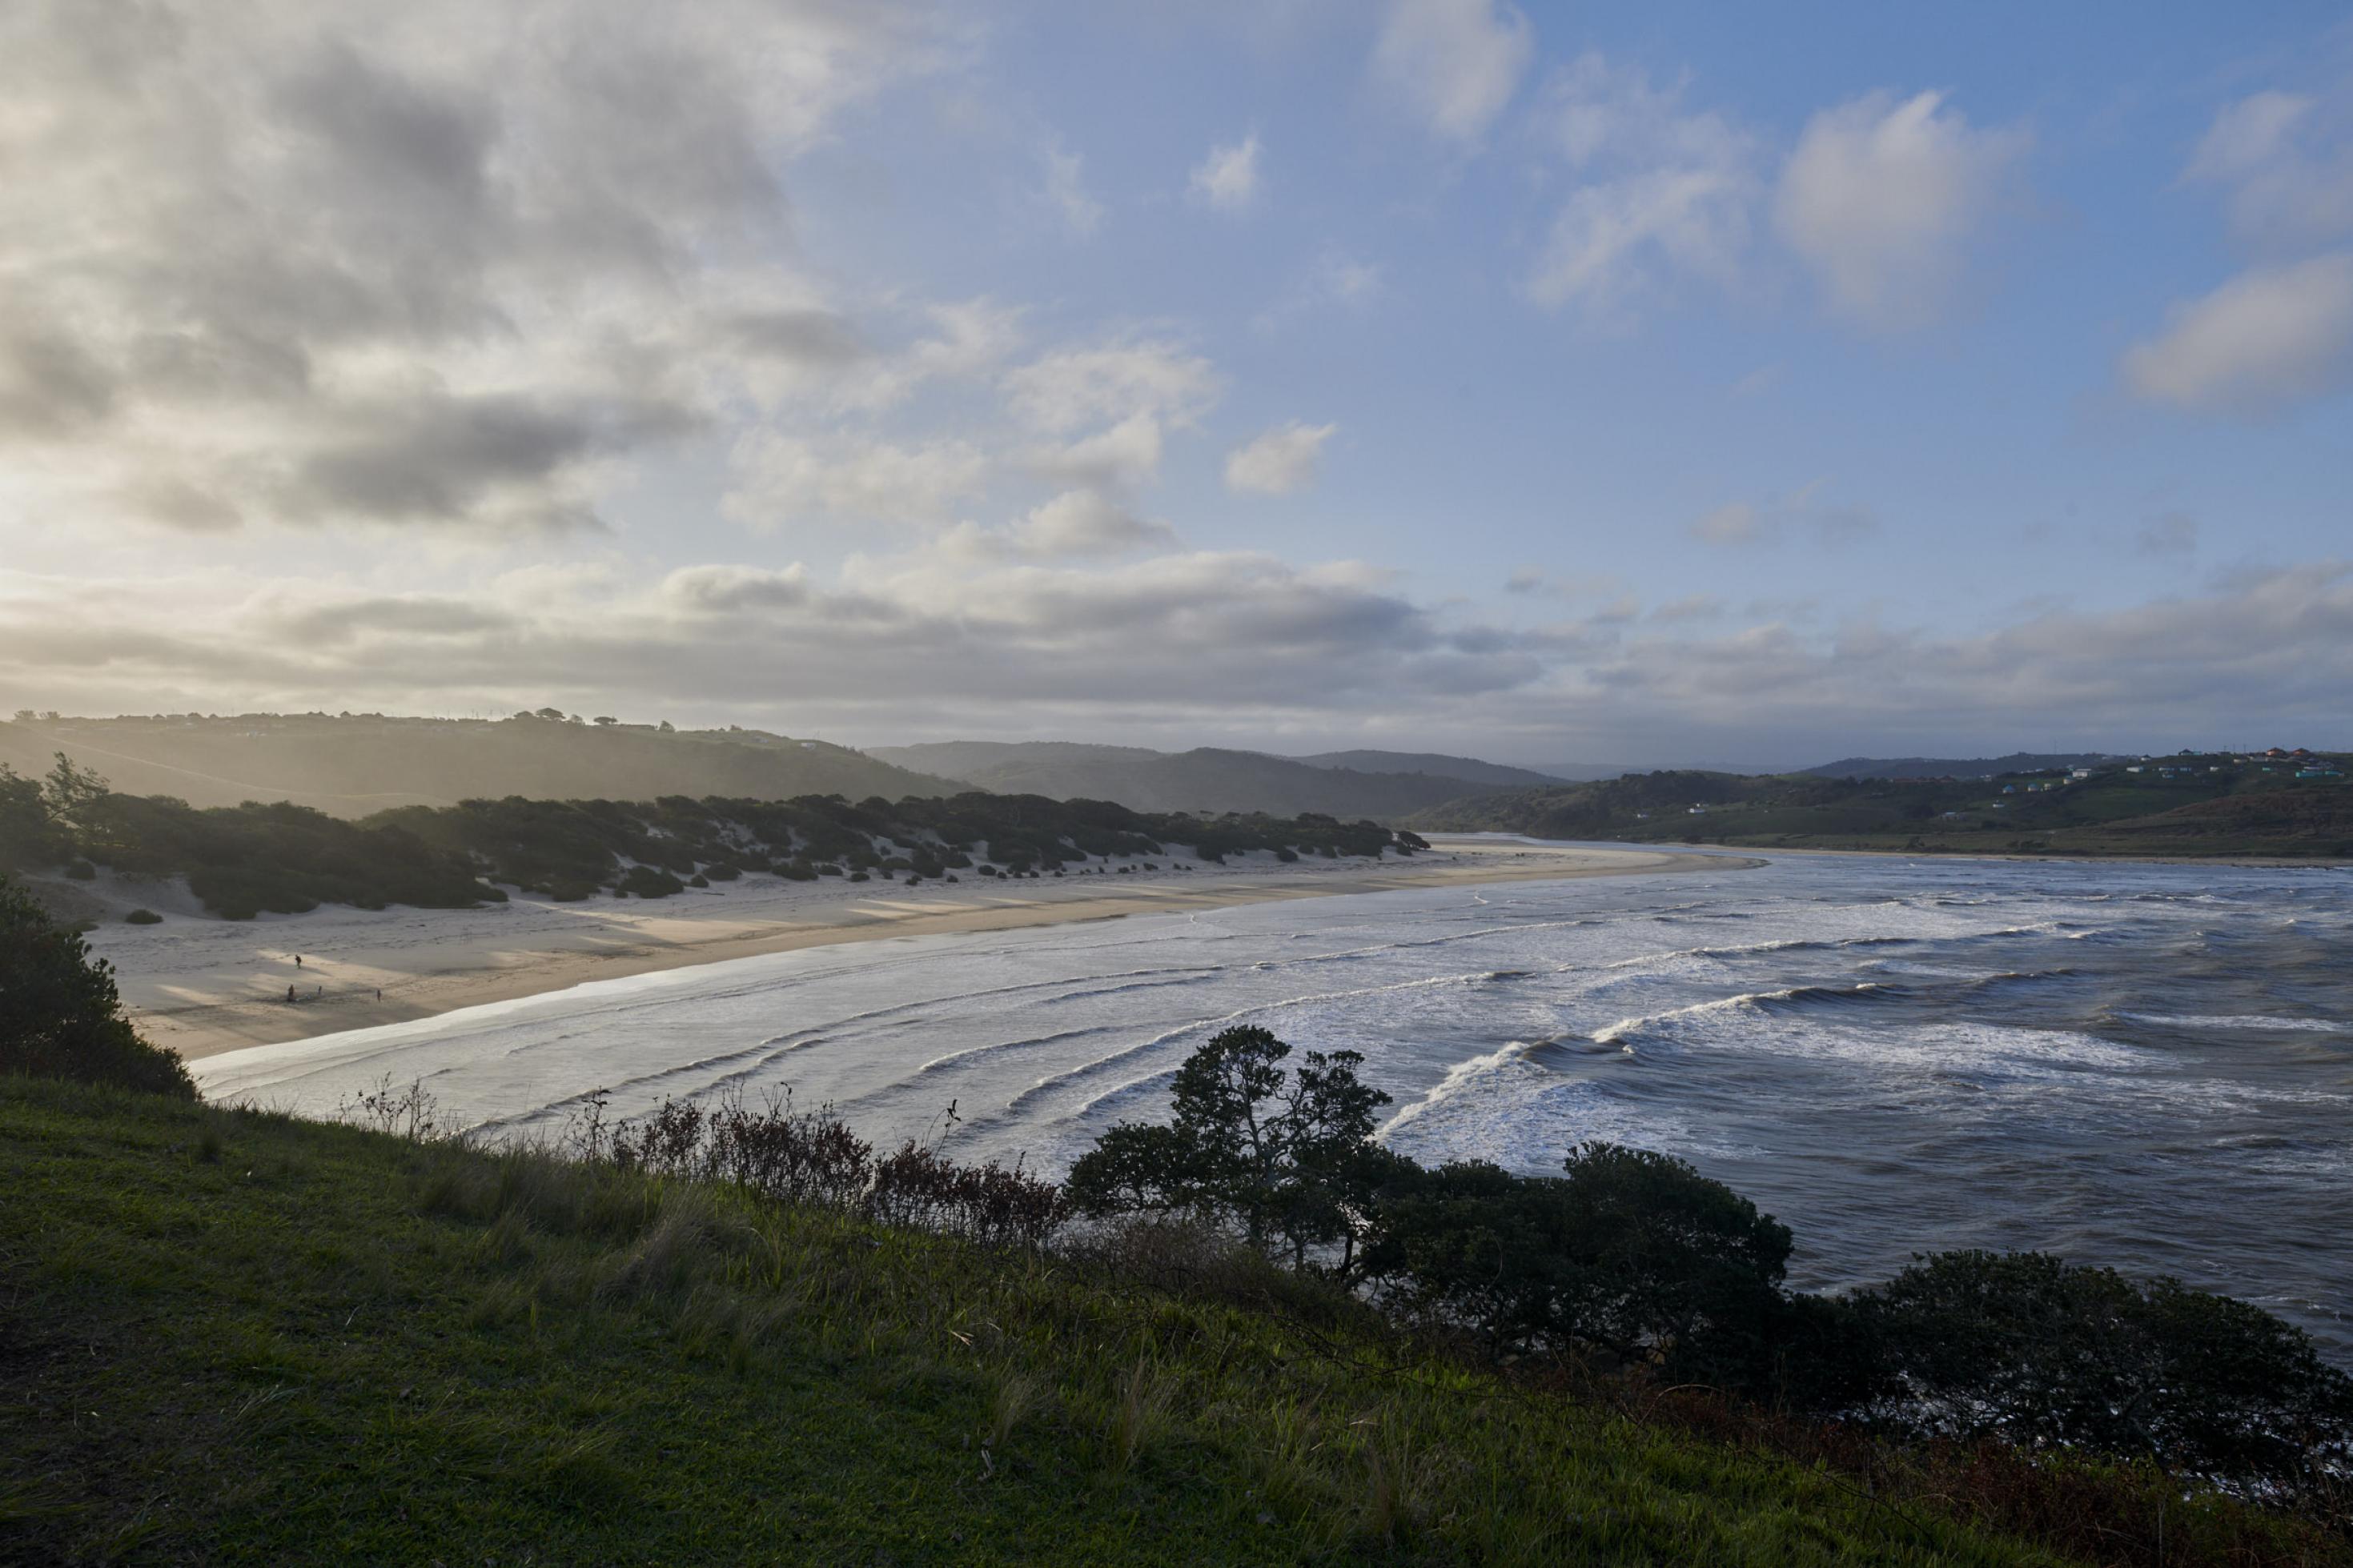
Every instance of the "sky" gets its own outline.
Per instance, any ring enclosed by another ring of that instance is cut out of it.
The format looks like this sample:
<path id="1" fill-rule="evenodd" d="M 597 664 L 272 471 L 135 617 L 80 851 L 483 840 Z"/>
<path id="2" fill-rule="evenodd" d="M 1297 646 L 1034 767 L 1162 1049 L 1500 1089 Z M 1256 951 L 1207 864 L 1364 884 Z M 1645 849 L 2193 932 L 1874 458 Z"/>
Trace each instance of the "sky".
<path id="1" fill-rule="evenodd" d="M 1455 751 L 1534 763 L 1799 765 L 1840 756 L 2353 742 L 2353 34 L 2341 6 L 1519 5 L 1486 0 L 700 1 L 692 5 L 454 0 L 19 0 L 0 9 L 0 710 L 501 713 L 536 706 L 883 744 L 959 738 Z"/>

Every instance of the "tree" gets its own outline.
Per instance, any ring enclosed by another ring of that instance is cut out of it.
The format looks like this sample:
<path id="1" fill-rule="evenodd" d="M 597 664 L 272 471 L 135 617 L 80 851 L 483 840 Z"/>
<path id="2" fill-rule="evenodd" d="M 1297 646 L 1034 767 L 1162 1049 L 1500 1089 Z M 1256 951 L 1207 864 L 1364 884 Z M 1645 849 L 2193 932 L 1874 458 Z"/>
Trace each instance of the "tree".
<path id="1" fill-rule="evenodd" d="M 86 826 L 90 809 L 111 792 L 108 780 L 95 772 L 78 767 L 63 751 L 54 753 L 54 766 L 42 784 L 42 801 L 51 823 L 68 828 Z"/>
<path id="2" fill-rule="evenodd" d="M 1742 1196 L 1668 1155 L 1598 1142 L 1581 1145 L 1567 1158 L 1562 1177 L 1521 1178 L 1491 1164 L 1468 1162 L 1405 1176 L 1379 1204 L 1364 1268 L 1408 1308 L 1478 1331 L 1496 1352 L 1579 1345 L 1600 1348 L 1628 1362 L 1652 1362 L 1677 1379 L 1755 1388 L 1766 1383 L 1788 1305 L 1779 1290 L 1792 1234 Z"/>
<path id="3" fill-rule="evenodd" d="M 2041 1254 L 1958 1251 L 1921 1258 L 1894 1279 L 1856 1298 L 1900 1394 L 1876 1410 L 1881 1418 L 1926 1433 L 1967 1439 L 1993 1435 L 2031 1447 L 2084 1447 L 2126 1455 L 2147 1454 L 2210 1476 L 2294 1485 L 2312 1479 L 2318 1456 L 2353 1447 L 2353 1378 L 2322 1363 L 2308 1334 L 2249 1303 L 2190 1289 L 2169 1277 L 2143 1281 Z"/>
<path id="4" fill-rule="evenodd" d="M 600 727 L 608 727 L 616 725 L 619 722 L 617 717 L 611 716 L 597 716 L 593 719 L 594 725 Z"/>
<path id="5" fill-rule="evenodd" d="M 39 782 L 20 776 L 5 764 L 0 764 L 0 870 L 54 865 L 70 855 L 70 842 L 53 822 Z"/>
<path id="6" fill-rule="evenodd" d="M 1306 1267 L 1312 1248 L 1341 1247 L 1333 1268 L 1345 1274 L 1354 1268 L 1356 1234 L 1375 1187 L 1394 1159 L 1371 1142 L 1377 1110 L 1390 1098 L 1357 1079 L 1358 1052 L 1306 1052 L 1295 1073 L 1282 1068 L 1292 1047 L 1262 1027 L 1237 1025 L 1215 1036 L 1180 1065 L 1172 1086 L 1173 1121 L 1166 1126 L 1126 1122 L 1112 1129 L 1073 1165 L 1067 1187 L 1074 1207 L 1086 1214 L 1176 1213 L 1237 1230 L 1255 1247 L 1288 1250 L 1295 1266 Z"/>
<path id="7" fill-rule="evenodd" d="M 59 925 L 27 894 L 0 879 L 0 1071 L 92 1081 L 194 1099 L 195 1088 L 176 1055 L 143 1041 L 122 1013 L 111 965 L 91 958 L 80 934 Z"/>

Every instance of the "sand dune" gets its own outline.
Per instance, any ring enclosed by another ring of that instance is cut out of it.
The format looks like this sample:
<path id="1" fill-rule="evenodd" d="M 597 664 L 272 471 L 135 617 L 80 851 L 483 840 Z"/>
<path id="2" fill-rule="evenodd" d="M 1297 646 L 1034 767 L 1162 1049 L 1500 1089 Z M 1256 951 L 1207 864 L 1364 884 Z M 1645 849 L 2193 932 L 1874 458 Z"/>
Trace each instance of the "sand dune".
<path id="1" fill-rule="evenodd" d="M 1291 899 L 1474 882 L 1623 875 L 1725 866 L 1726 858 L 1645 849 L 1570 849 L 1453 839 L 1409 860 L 1233 864 L 1131 872 L 1006 882 L 967 875 L 956 885 L 797 883 L 764 877 L 655 902 L 600 899 L 572 904 L 521 897 L 505 905 L 466 910 L 325 909 L 237 923 L 179 911 L 147 928 L 105 922 L 90 941 L 116 967 L 125 1000 L 146 1036 L 188 1058 L 424 1016 L 617 976 L 790 949 L 893 937 L 975 931 Z"/>

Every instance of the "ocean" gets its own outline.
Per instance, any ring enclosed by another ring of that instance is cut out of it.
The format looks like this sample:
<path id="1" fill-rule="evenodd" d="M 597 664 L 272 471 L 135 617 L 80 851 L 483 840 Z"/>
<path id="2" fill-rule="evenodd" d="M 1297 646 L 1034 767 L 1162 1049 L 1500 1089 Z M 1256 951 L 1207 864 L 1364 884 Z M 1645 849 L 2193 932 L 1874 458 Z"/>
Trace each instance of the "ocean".
<path id="1" fill-rule="evenodd" d="M 935 1136 L 958 1158 L 1016 1157 L 1054 1173 L 1113 1122 L 1164 1115 L 1170 1073 L 1190 1049 L 1229 1023 L 1262 1024 L 1298 1047 L 1361 1051 L 1366 1079 L 1391 1096 L 1382 1137 L 1422 1161 L 1478 1157 L 1531 1174 L 1553 1170 L 1577 1142 L 1601 1139 L 1672 1152 L 1750 1196 L 1796 1230 L 1793 1284 L 1834 1289 L 1885 1278 L 1915 1253 L 1965 1247 L 2041 1249 L 2240 1295 L 2310 1329 L 2335 1361 L 2353 1363 L 2353 878 L 2344 870 L 1788 856 L 1760 868 L 1352 895 L 1003 932 L 861 942 L 670 971 L 194 1063 L 206 1093 L 321 1114 L 384 1079 L 421 1082 L 445 1113 L 491 1137 L 553 1135 L 599 1090 L 617 1118 L 675 1097 L 791 1092 L 799 1107 L 828 1105 L 873 1142 Z"/>

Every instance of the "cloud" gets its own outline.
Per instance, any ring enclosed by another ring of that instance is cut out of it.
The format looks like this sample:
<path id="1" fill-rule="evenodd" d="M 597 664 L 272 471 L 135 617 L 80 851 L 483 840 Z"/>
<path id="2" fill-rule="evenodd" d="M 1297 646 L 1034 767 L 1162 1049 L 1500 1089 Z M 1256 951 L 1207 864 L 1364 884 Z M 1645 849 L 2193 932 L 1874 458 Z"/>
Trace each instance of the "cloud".
<path id="1" fill-rule="evenodd" d="M 904 446 L 865 436 L 813 440 L 764 428 L 749 432 L 737 442 L 730 458 L 733 481 L 721 507 L 729 519 L 759 529 L 807 521 L 871 521 L 901 525 L 944 522 L 957 503 L 984 491 L 992 468 L 988 457 L 970 443 L 948 437 Z"/>
<path id="2" fill-rule="evenodd" d="M 1812 116 L 1782 172 L 1775 202 L 1775 221 L 1785 242 L 1813 268 L 1836 310 L 1877 329 L 1921 326 L 1942 311 L 1965 269 L 1971 244 L 2030 142 L 2023 130 L 1977 130 L 1937 92 L 1927 91 L 1901 101 L 1885 93 L 1873 93 Z"/>
<path id="3" fill-rule="evenodd" d="M 1635 760 L 1691 761 L 1696 732 L 1713 755 L 1819 760 L 1863 744 L 1989 747 L 2057 731 L 2116 749 L 2199 743 L 2255 725 L 2314 743 L 2340 731 L 2353 666 L 2353 561 L 2317 561 L 2125 609 L 2093 614 L 2048 609 L 1970 636 L 1947 636 L 1859 617 L 1815 631 L 1793 620 L 1744 621 L 1700 599 L 1640 611 L 1630 603 L 1525 632 L 1416 604 L 1355 563 L 1298 567 L 1253 552 L 1176 552 L 1097 565 L 1058 562 L 1006 546 L 977 559 L 950 536 L 908 553 L 857 559 L 832 583 L 797 565 L 711 563 L 649 578 L 617 562 L 606 569 L 518 572 L 423 596 L 314 578 L 253 581 L 230 571 L 175 581 L 11 577 L 0 602 L 0 689 L 19 701 L 86 711 L 342 708 L 502 711 L 548 701 L 588 711 L 628 701 L 669 711 L 838 732 L 1077 730 L 1113 737 L 1145 727 L 1195 737 L 1299 725 L 1335 733 L 1403 723 L 1484 750 L 1512 748 L 1514 737 Z"/>
<path id="4" fill-rule="evenodd" d="M 629 466 L 724 419 L 747 382 L 850 368 L 861 336 L 791 272 L 792 212 L 777 172 L 851 103 L 947 58 L 947 35 L 910 6 L 889 2 L 847 10 L 816 0 L 723 0 L 670 17 L 579 0 L 535 8 L 529 26 L 490 26 L 462 0 L 378 6 L 357 0 L 261 0 L 227 9 L 158 0 L 134 8 L 36 4 L 12 16 L 0 87 L 9 103 L 10 175 L 0 191 L 0 452 L 16 458 L 13 490 L 45 514 L 218 531 L 247 521 L 408 528 L 485 536 L 598 522 L 601 497 Z"/>
<path id="5" fill-rule="evenodd" d="M 966 521 L 944 536 L 936 549 L 942 556 L 980 562 L 1007 560 L 1048 561 L 1126 554 L 1144 548 L 1166 548 L 1176 544 L 1176 533 L 1165 524 L 1142 519 L 1118 501 L 1098 491 L 1076 489 L 1058 495 L 1005 528 L 988 530 Z"/>
<path id="6" fill-rule="evenodd" d="M 1026 464 L 1032 472 L 1059 483 L 1098 489 L 1110 489 L 1146 482 L 1157 474 L 1165 446 L 1161 426 L 1154 414 L 1140 412 L 1098 433 L 1061 446 L 1033 448 Z"/>
<path id="7" fill-rule="evenodd" d="M 1308 313 L 1333 308 L 1358 312 L 1369 308 L 1388 291 L 1383 268 L 1377 263 L 1356 258 L 1338 249 L 1328 247 L 1306 267 L 1274 302 L 1252 319 L 1252 327 L 1261 331 L 1274 331 Z"/>
<path id="8" fill-rule="evenodd" d="M 1826 481 L 1817 480 L 1761 507 L 1746 501 L 1734 501 L 1716 508 L 1693 521 L 1686 531 L 1698 542 L 1723 548 L 1778 543 L 1800 531 L 1810 532 L 1824 547 L 1850 542 L 1877 531 L 1879 520 L 1867 510 L 1851 505 L 1827 504 L 1819 500 Z"/>
<path id="9" fill-rule="evenodd" d="M 2353 233 L 2353 84 L 2327 99 L 2274 90 L 2258 92 L 2221 109 L 2198 145 L 2184 173 L 2185 181 L 2226 188 L 2232 232 L 2244 244 L 2273 252 L 2310 249 Z"/>
<path id="10" fill-rule="evenodd" d="M 1476 142 L 1513 98 L 1534 53 L 1533 26 L 1516 7 L 1493 0 L 1391 0 L 1375 47 L 1372 66 L 1375 80 L 1436 134 L 1461 144 Z"/>
<path id="11" fill-rule="evenodd" d="M 1689 531 L 1694 538 L 1707 543 L 1720 545 L 1746 544 L 1756 541 L 1761 531 L 1761 519 L 1757 508 L 1747 502 L 1733 502 L 1715 509 L 1694 521 Z"/>
<path id="12" fill-rule="evenodd" d="M 1142 414 L 1177 426 L 1190 425 L 1213 405 L 1223 389 L 1210 363 L 1174 342 L 1146 339 L 1124 341 L 1051 353 L 1009 372 L 1001 380 L 1012 413 L 1033 428 L 1059 434 L 1098 423 L 1117 423 Z"/>
<path id="13" fill-rule="evenodd" d="M 2353 384 L 2353 255 L 2334 254 L 2288 265 L 2255 268 L 2242 273 L 2202 298 L 2174 306 L 2162 334 L 2130 349 L 2123 359 L 2126 386 L 2143 399 L 2192 410 L 2257 417 L 2275 414 L 2298 402 L 2331 395 Z"/>
<path id="14" fill-rule="evenodd" d="M 1316 479 L 1323 446 L 1337 430 L 1336 423 L 1313 426 L 1294 421 L 1264 432 L 1229 455 L 1224 470 L 1227 488 L 1237 492 L 1287 496 L 1311 485 Z"/>
<path id="15" fill-rule="evenodd" d="M 1081 155 L 1050 148 L 1045 153 L 1047 202 L 1058 212 L 1072 235 L 1092 236 L 1100 227 L 1105 209 L 1085 192 Z"/>
<path id="16" fill-rule="evenodd" d="M 1213 148 L 1205 160 L 1191 172 L 1188 188 L 1194 198 L 1224 212 L 1240 212 L 1252 205 L 1260 194 L 1261 177 L 1259 163 L 1261 146 L 1259 139 L 1254 132 L 1239 143 Z"/>
<path id="17" fill-rule="evenodd" d="M 2137 531 L 2136 542 L 2139 552 L 2147 557 L 2193 555 L 2198 547 L 2200 530 L 2197 521 L 2188 514 L 2176 511 L 2149 520 Z"/>
<path id="18" fill-rule="evenodd" d="M 1619 67 L 1589 52 L 1551 78 L 1536 114 L 1546 149 L 1573 182 L 1554 217 L 1526 285 L 1532 297 L 1549 309 L 1577 303 L 1596 319 L 1616 318 L 1667 292 L 1679 279 L 1694 276 L 1725 287 L 1735 283 L 1750 240 L 1751 213 L 1758 195 L 1753 140 L 1717 114 L 1684 110 L 1682 84 L 1658 89 L 1639 68 Z"/>

